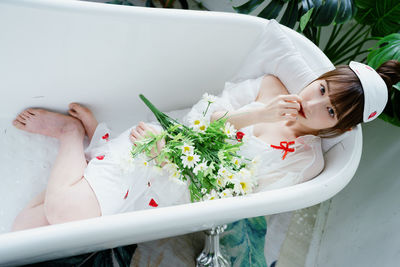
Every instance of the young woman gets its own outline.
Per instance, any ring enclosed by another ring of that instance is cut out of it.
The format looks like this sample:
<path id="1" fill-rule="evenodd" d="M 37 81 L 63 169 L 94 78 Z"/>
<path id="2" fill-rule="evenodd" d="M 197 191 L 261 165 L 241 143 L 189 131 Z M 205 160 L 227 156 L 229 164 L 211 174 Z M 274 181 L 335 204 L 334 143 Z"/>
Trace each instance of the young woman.
<path id="1" fill-rule="evenodd" d="M 258 158 L 259 166 L 254 174 L 259 184 L 258 191 L 288 186 L 306 181 L 316 176 L 322 171 L 324 164 L 321 146 L 321 137 L 331 137 L 343 133 L 359 123 L 373 120 L 384 110 L 388 96 L 388 90 L 400 79 L 400 64 L 396 61 L 389 61 L 381 65 L 376 71 L 364 64 L 353 62 L 348 66 L 339 66 L 334 70 L 324 74 L 304 88 L 299 95 L 291 95 L 277 77 L 268 75 L 234 84 L 228 83 L 223 92 L 211 106 L 204 120 L 216 120 L 228 111 L 228 121 L 237 129 L 242 132 L 244 142 L 239 155 Z M 158 133 L 163 128 L 157 123 L 140 123 L 115 137 L 103 122 L 99 124 L 90 110 L 73 102 L 69 107 L 69 116 L 43 110 L 30 108 L 22 112 L 13 122 L 14 126 L 21 130 L 53 137 L 60 141 L 59 152 L 51 172 L 46 190 L 37 196 L 16 218 L 13 227 L 13 231 L 135 210 L 190 202 L 186 183 L 172 183 L 165 174 L 147 166 L 150 163 L 143 159 L 140 165 L 136 159 L 133 163 L 129 153 L 133 142 L 146 136 L 147 131 Z M 207 105 L 206 101 L 200 100 L 184 118 L 184 123 L 188 124 L 201 115 Z M 83 140 L 86 133 L 90 141 L 89 147 L 84 151 Z M 160 150 L 164 144 L 163 140 L 156 144 Z"/>

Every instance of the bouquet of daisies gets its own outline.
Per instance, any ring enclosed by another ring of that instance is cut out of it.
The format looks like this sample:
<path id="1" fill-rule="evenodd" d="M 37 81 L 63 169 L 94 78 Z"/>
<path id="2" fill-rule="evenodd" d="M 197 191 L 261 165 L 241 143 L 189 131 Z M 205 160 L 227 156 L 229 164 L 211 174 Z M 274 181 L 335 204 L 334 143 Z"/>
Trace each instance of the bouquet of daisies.
<path id="1" fill-rule="evenodd" d="M 143 95 L 139 96 L 154 114 L 164 130 L 158 136 L 150 132 L 148 137 L 135 141 L 131 151 L 133 158 L 145 155 L 149 161 L 162 162 L 163 166 L 157 162 L 156 166 L 169 174 L 170 179 L 182 181 L 188 184 L 192 202 L 247 194 L 252 192 L 257 184 L 252 175 L 258 163 L 256 158 L 252 159 L 241 157 L 237 153 L 243 142 L 243 133 L 239 132 L 227 121 L 226 114 L 219 119 L 212 122 L 205 120 L 205 116 L 209 108 L 215 101 L 217 97 L 204 93 L 202 101 L 207 101 L 208 105 L 202 117 L 194 119 L 189 127 L 184 125 L 160 111 L 147 99 Z M 156 143 L 165 138 L 165 145 L 156 157 L 152 157 L 151 150 L 156 148 Z"/>

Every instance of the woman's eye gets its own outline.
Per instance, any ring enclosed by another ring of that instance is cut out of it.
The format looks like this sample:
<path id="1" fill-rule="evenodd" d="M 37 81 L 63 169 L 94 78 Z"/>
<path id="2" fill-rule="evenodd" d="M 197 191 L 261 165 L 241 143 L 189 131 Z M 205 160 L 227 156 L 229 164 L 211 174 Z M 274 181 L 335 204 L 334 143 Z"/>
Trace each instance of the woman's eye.
<path id="1" fill-rule="evenodd" d="M 322 84 L 320 87 L 321 94 L 323 95 L 325 92 L 325 88 Z"/>
<path id="2" fill-rule="evenodd" d="M 331 117 L 334 117 L 335 115 L 335 113 L 333 109 L 329 107 L 327 108 L 328 110 L 328 112 Z"/>

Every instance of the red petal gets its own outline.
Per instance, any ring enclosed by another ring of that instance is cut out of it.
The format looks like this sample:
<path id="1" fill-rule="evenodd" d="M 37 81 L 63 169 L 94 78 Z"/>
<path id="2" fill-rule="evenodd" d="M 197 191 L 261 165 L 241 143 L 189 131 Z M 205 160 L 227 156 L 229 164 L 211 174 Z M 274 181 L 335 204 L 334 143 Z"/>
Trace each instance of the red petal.
<path id="1" fill-rule="evenodd" d="M 103 155 L 95 157 L 99 160 L 103 160 L 105 156 Z"/>
<path id="2" fill-rule="evenodd" d="M 368 119 L 369 119 L 375 116 L 377 113 L 375 110 L 374 112 L 369 115 Z"/>
<path id="3" fill-rule="evenodd" d="M 103 137 L 102 135 L 102 139 L 108 139 L 109 138 L 109 134 L 107 132 Z"/>
<path id="4" fill-rule="evenodd" d="M 238 131 L 236 134 L 236 138 L 240 143 L 242 141 L 243 137 L 245 134 L 242 132 Z"/>
<path id="5" fill-rule="evenodd" d="M 124 198 L 124 201 L 128 196 L 129 190 L 128 189 Z"/>
<path id="6" fill-rule="evenodd" d="M 156 207 L 158 207 L 158 205 L 153 198 L 152 198 L 149 203 L 149 206 Z"/>

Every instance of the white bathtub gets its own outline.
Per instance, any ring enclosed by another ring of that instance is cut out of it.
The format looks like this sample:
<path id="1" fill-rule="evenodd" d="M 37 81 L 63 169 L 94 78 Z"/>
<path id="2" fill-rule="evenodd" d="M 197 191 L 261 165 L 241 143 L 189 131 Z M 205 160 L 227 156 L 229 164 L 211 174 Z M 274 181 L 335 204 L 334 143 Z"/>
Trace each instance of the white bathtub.
<path id="1" fill-rule="evenodd" d="M 133 212 L 9 233 L 13 219 L 32 197 L 45 188 L 52 163 L 57 150 L 56 140 L 19 131 L 11 126 L 11 120 L 26 107 L 42 107 L 66 113 L 68 103 L 75 101 L 90 106 L 100 121 L 105 121 L 118 133 L 143 119 L 148 110 L 138 97 L 141 92 L 158 107 L 165 111 L 190 107 L 206 92 L 217 94 L 222 90 L 225 81 L 230 80 L 257 40 L 268 21 L 250 16 L 228 13 L 146 8 L 73 1 L 36 1 L 2 0 L 0 4 L 0 88 L 2 95 L 0 102 L 0 176 L 2 180 L 0 212 L 1 219 L 0 252 L 0 265 L 31 263 L 198 231 L 244 218 L 285 212 L 308 207 L 329 199 L 346 186 L 355 173 L 361 156 L 362 136 L 360 125 L 343 141 L 326 153 L 326 169 L 316 178 L 303 184 L 241 197 Z M 295 32 L 285 28 L 301 50 L 307 51 L 312 65 L 317 67 L 321 52 L 317 49 L 309 49 L 313 44 Z"/>

